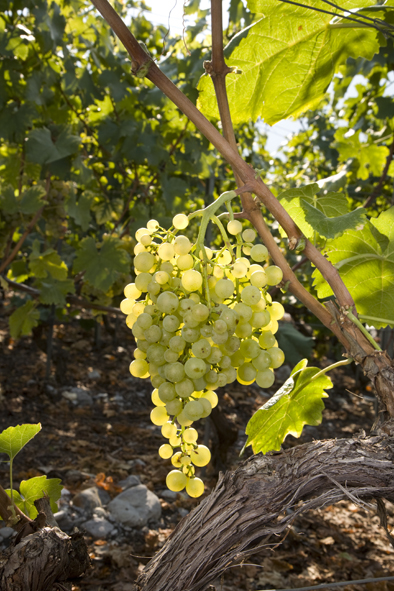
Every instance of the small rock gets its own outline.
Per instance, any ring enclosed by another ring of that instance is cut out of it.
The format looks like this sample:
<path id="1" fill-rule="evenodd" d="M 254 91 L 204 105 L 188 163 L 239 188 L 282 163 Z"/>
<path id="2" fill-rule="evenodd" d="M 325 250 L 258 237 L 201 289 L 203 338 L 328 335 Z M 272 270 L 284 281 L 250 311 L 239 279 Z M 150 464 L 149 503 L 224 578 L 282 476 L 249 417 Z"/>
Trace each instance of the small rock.
<path id="1" fill-rule="evenodd" d="M 62 392 L 62 396 L 66 399 L 72 402 L 76 402 L 77 400 L 77 394 L 74 392 L 69 391 L 65 390 L 67 391 Z"/>
<path id="2" fill-rule="evenodd" d="M 134 464 L 137 465 L 142 466 L 140 467 L 145 467 L 146 465 L 146 463 L 142 460 L 139 458 L 138 458 L 134 460 Z"/>
<path id="3" fill-rule="evenodd" d="M 101 502 L 98 490 L 95 486 L 84 490 L 76 494 L 73 498 L 72 502 L 73 506 L 77 507 L 91 514 L 96 507 L 102 507 L 102 502 Z"/>
<path id="4" fill-rule="evenodd" d="M 122 487 L 123 489 L 124 490 L 132 487 L 141 484 L 140 479 L 138 476 L 134 475 L 129 475 L 126 479 L 119 482 L 118 485 Z"/>
<path id="5" fill-rule="evenodd" d="M 132 527 L 142 527 L 146 525 L 149 520 L 158 520 L 161 516 L 161 506 L 158 497 L 145 486 L 140 484 L 125 490 L 109 503 L 108 508 L 115 520 L 125 526 Z"/>
<path id="6" fill-rule="evenodd" d="M 96 517 L 84 523 L 83 527 L 92 537 L 97 538 L 104 539 L 111 534 L 115 527 L 108 521 L 104 518 L 100 517 Z"/>
<path id="7" fill-rule="evenodd" d="M 83 482 L 88 478 L 91 476 L 87 473 L 76 470 L 71 469 L 66 472 L 66 473 L 64 477 L 65 481 L 66 481 L 71 484 L 69 485 L 76 486 Z"/>
<path id="8" fill-rule="evenodd" d="M 0 538 L 7 539 L 8 539 L 11 537 L 16 533 L 14 529 L 9 527 L 4 527 L 0 529 Z"/>
<path id="9" fill-rule="evenodd" d="M 171 502 L 176 500 L 177 498 L 177 492 L 166 489 L 167 490 L 163 490 L 160 494 L 160 497 L 167 500 Z"/>
<path id="10" fill-rule="evenodd" d="M 88 379 L 95 380 L 100 379 L 101 377 L 101 372 L 97 370 L 93 370 L 89 372 L 88 373 Z"/>
<path id="11" fill-rule="evenodd" d="M 93 512 L 93 516 L 97 518 L 103 518 L 108 519 L 109 513 L 108 515 L 108 511 L 105 508 L 101 507 L 96 507 Z"/>
<path id="12" fill-rule="evenodd" d="M 108 505 L 108 504 L 111 500 L 111 496 L 109 495 L 107 491 L 106 491 L 100 487 L 98 489 L 98 494 L 100 498 L 102 505 Z"/>

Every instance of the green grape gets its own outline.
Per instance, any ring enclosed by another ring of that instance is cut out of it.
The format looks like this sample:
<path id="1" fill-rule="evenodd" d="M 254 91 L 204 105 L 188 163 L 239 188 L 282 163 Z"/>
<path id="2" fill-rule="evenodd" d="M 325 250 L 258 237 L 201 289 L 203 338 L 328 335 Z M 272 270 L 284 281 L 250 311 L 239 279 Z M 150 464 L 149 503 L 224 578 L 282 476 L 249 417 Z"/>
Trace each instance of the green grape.
<path id="1" fill-rule="evenodd" d="M 186 443 L 188 443 L 192 444 L 196 442 L 198 438 L 198 432 L 193 428 L 187 428 L 183 433 L 183 438 Z"/>
<path id="2" fill-rule="evenodd" d="M 272 347 L 267 350 L 267 352 L 270 356 L 272 361 L 270 365 L 271 368 L 276 369 L 280 367 L 284 362 L 285 358 L 285 356 L 283 352 L 280 348 L 276 347 Z"/>
<path id="3" fill-rule="evenodd" d="M 211 337 L 213 333 L 213 329 L 211 325 L 205 325 L 200 328 L 200 333 L 203 337 L 208 338 L 210 338 Z"/>
<path id="4" fill-rule="evenodd" d="M 260 348 L 259 343 L 252 339 L 245 339 L 245 340 L 241 342 L 240 348 L 240 352 L 246 358 L 253 359 L 258 356 L 260 352 Z"/>
<path id="5" fill-rule="evenodd" d="M 182 284 L 185 290 L 192 292 L 196 291 L 201 288 L 202 284 L 202 274 L 195 270 L 191 269 L 184 272 L 182 276 Z"/>
<path id="6" fill-rule="evenodd" d="M 193 310 L 191 310 L 184 315 L 183 320 L 187 328 L 196 328 L 200 323 L 193 315 Z"/>
<path id="7" fill-rule="evenodd" d="M 200 418 L 204 418 L 210 415 L 212 411 L 212 406 L 209 400 L 206 398 L 201 397 L 200 399 L 199 397 L 199 402 L 202 406 L 203 407 L 203 411 Z"/>
<path id="8" fill-rule="evenodd" d="M 180 336 L 176 335 L 176 336 L 172 337 L 169 342 L 169 347 L 174 351 L 178 353 L 181 353 L 184 349 L 186 345 L 186 341 Z"/>
<path id="9" fill-rule="evenodd" d="M 207 339 L 200 339 L 198 340 L 192 344 L 192 351 L 195 357 L 201 359 L 203 359 L 208 358 L 211 353 L 212 348 Z"/>
<path id="10" fill-rule="evenodd" d="M 256 305 L 260 300 L 261 298 L 261 294 L 260 289 L 252 285 L 249 285 L 242 290 L 241 294 L 241 298 L 242 302 L 248 306 Z"/>
<path id="11" fill-rule="evenodd" d="M 263 331 L 259 338 L 259 342 L 260 346 L 264 349 L 268 349 L 274 346 L 275 340 L 275 338 L 273 334 L 269 331 Z"/>
<path id="12" fill-rule="evenodd" d="M 154 265 L 156 260 L 153 254 L 147 252 L 143 252 L 136 255 L 134 259 L 134 265 L 135 269 L 141 272 L 149 272 Z"/>
<path id="13" fill-rule="evenodd" d="M 159 292 L 160 294 L 161 289 L 160 285 L 155 281 L 152 281 L 148 284 L 147 289 L 148 292 L 151 298 L 153 296 L 158 296 Z"/>
<path id="14" fill-rule="evenodd" d="M 159 451 L 158 452 L 160 457 L 164 459 L 169 459 L 173 454 L 173 449 L 171 445 L 169 444 L 163 444 L 159 449 Z"/>
<path id="15" fill-rule="evenodd" d="M 190 456 L 186 455 L 182 455 L 181 459 L 180 457 L 180 462 L 182 466 L 189 466 L 187 465 L 191 464 L 191 460 Z"/>
<path id="16" fill-rule="evenodd" d="M 177 420 L 180 425 L 186 427 L 190 426 L 193 422 L 185 413 L 183 409 L 177 416 Z"/>
<path id="17" fill-rule="evenodd" d="M 249 305 L 247 305 L 244 303 L 237 303 L 234 307 L 233 311 L 237 314 L 238 317 L 240 322 L 247 322 L 251 319 L 253 312 Z"/>
<path id="18" fill-rule="evenodd" d="M 233 383 L 236 380 L 237 376 L 237 370 L 233 367 L 228 367 L 230 368 L 225 368 L 222 373 L 226 375 L 227 377 L 227 384 Z"/>
<path id="19" fill-rule="evenodd" d="M 182 403 L 178 398 L 175 399 L 167 403 L 166 406 L 167 413 L 172 416 L 177 416 L 182 411 L 183 407 Z"/>
<path id="20" fill-rule="evenodd" d="M 125 297 L 131 300 L 135 300 L 139 298 L 141 294 L 140 290 L 136 287 L 135 283 L 130 283 L 124 287 L 124 293 Z"/>
<path id="21" fill-rule="evenodd" d="M 152 241 L 152 237 L 148 234 L 143 234 L 145 235 L 141 236 L 140 241 L 143 246 L 148 246 L 150 245 Z"/>
<path id="22" fill-rule="evenodd" d="M 237 377 L 239 381 L 249 383 L 253 382 L 256 376 L 257 372 L 255 368 L 251 363 L 245 363 L 239 367 L 237 371 Z"/>
<path id="23" fill-rule="evenodd" d="M 190 310 L 190 314 L 195 318 L 198 323 L 204 322 L 209 316 L 209 309 L 206 305 L 199 303 L 198 303 Z"/>
<path id="24" fill-rule="evenodd" d="M 250 321 L 252 327 L 257 328 L 262 328 L 268 325 L 270 321 L 270 316 L 268 311 L 264 310 L 260 312 L 254 312 Z"/>
<path id="25" fill-rule="evenodd" d="M 247 229 L 243 231 L 242 236 L 243 240 L 246 242 L 251 243 L 255 240 L 256 236 L 256 232 L 252 229 Z"/>
<path id="26" fill-rule="evenodd" d="M 252 259 L 258 262 L 262 262 L 268 258 L 268 251 L 267 249 L 264 245 L 258 244 L 256 245 L 255 245 L 251 248 L 250 255 Z"/>
<path id="27" fill-rule="evenodd" d="M 252 273 L 250 277 L 250 281 L 251 285 L 260 289 L 266 286 L 267 284 L 267 277 L 264 271 L 256 271 Z"/>
<path id="28" fill-rule="evenodd" d="M 214 346 L 215 347 L 211 347 L 211 350 L 209 355 L 207 358 L 207 360 L 210 364 L 215 365 L 220 363 L 222 359 L 223 355 L 219 348 Z"/>
<path id="29" fill-rule="evenodd" d="M 204 492 L 204 485 L 203 481 L 199 478 L 195 477 L 191 478 L 187 479 L 186 487 L 186 491 L 188 495 L 194 498 L 200 497 Z"/>
<path id="30" fill-rule="evenodd" d="M 162 336 L 162 332 L 158 325 L 153 325 L 148 328 L 149 329 L 144 329 L 144 335 L 146 340 L 151 343 L 156 343 L 160 340 Z M 137 321 L 138 323 L 138 318 Z"/>
<path id="31" fill-rule="evenodd" d="M 141 272 L 136 278 L 135 283 L 135 287 L 141 292 L 146 292 L 148 291 L 148 287 L 150 283 L 152 280 L 152 275 L 149 273 Z"/>
<path id="32" fill-rule="evenodd" d="M 138 318 L 145 310 L 145 306 L 144 302 L 136 302 L 134 306 L 133 307 L 133 314 Z"/>
<path id="33" fill-rule="evenodd" d="M 256 369 L 259 372 L 269 368 L 271 364 L 272 360 L 270 356 L 267 351 L 261 351 L 259 355 L 254 359 L 252 360 L 252 364 Z"/>
<path id="34" fill-rule="evenodd" d="M 169 419 L 169 417 L 164 406 L 157 406 L 151 411 L 150 416 L 150 418 L 152 423 L 158 426 L 161 426 L 165 424 Z"/>
<path id="35" fill-rule="evenodd" d="M 283 318 L 285 311 L 283 305 L 278 302 L 272 302 L 272 303 L 269 309 L 269 312 L 271 319 L 275 320 L 279 320 Z"/>
<path id="36" fill-rule="evenodd" d="M 169 439 L 177 435 L 177 428 L 175 424 L 171 422 L 167 422 L 162 426 L 161 431 L 162 435 L 168 439 Z"/>
<path id="37" fill-rule="evenodd" d="M 173 470 L 166 476 L 166 484 L 169 490 L 176 492 L 182 491 L 185 487 L 187 483 L 187 479 L 186 475 L 182 472 L 178 470 Z"/>
<path id="38" fill-rule="evenodd" d="M 172 363 L 176 362 L 179 358 L 179 354 L 176 352 L 170 349 L 166 349 L 168 350 L 164 353 L 164 360 L 168 363 Z"/>
<path id="39" fill-rule="evenodd" d="M 274 372 L 270 369 L 266 369 L 262 371 L 258 371 L 257 375 L 256 376 L 256 383 L 262 388 L 270 388 L 274 383 L 275 379 Z"/>
<path id="40" fill-rule="evenodd" d="M 185 370 L 183 364 L 179 362 L 171 363 L 165 366 L 165 376 L 168 381 L 173 382 L 179 382 L 184 379 L 185 375 Z"/>
<path id="41" fill-rule="evenodd" d="M 169 441 L 170 445 L 174 448 L 180 446 L 182 442 L 181 438 L 177 435 L 173 436 L 169 439 Z"/>
<path id="42" fill-rule="evenodd" d="M 230 250 L 224 250 L 219 257 L 218 260 L 219 265 L 229 265 L 232 261 L 232 257 L 230 252 L 228 251 Z"/>
<path id="43" fill-rule="evenodd" d="M 178 317 L 174 315 L 167 315 L 163 320 L 163 327 L 166 331 L 170 332 L 174 332 L 178 329 L 180 325 L 180 321 Z"/>
<path id="44" fill-rule="evenodd" d="M 265 271 L 267 278 L 267 283 L 269 286 L 273 286 L 277 285 L 282 281 L 283 277 L 283 273 L 281 269 L 279 267 L 275 266 L 270 266 L 265 269 Z"/>
<path id="45" fill-rule="evenodd" d="M 151 399 L 154 405 L 164 407 L 165 405 L 165 404 L 160 398 L 158 393 L 158 389 L 155 388 L 152 392 L 151 397 Z"/>
<path id="46" fill-rule="evenodd" d="M 162 260 L 167 261 L 171 260 L 174 257 L 175 253 L 174 247 L 172 244 L 168 243 L 162 243 L 158 248 L 158 255 Z"/>
<path id="47" fill-rule="evenodd" d="M 239 350 L 240 344 L 241 343 L 240 339 L 236 336 L 232 336 L 221 346 L 221 350 L 227 355 L 231 355 L 237 351 Z"/>
<path id="48" fill-rule="evenodd" d="M 202 445 L 197 445 L 197 449 L 191 450 L 190 454 L 192 462 L 195 466 L 202 467 L 207 465 L 211 459 L 211 455 L 210 451 L 206 446 Z"/>
<path id="49" fill-rule="evenodd" d="M 187 398 L 191 396 L 193 394 L 194 390 L 194 385 L 192 380 L 188 378 L 186 378 L 175 384 L 175 390 L 177 395 L 182 398 Z"/>
<path id="50" fill-rule="evenodd" d="M 194 262 L 193 257 L 189 254 L 184 254 L 186 255 L 181 255 L 177 257 L 176 263 L 180 271 L 185 271 L 189 270 L 193 268 Z"/>
<path id="51" fill-rule="evenodd" d="M 192 343 L 196 342 L 199 338 L 200 336 L 200 332 L 198 329 L 194 328 L 188 328 L 187 326 L 183 326 L 181 333 L 182 334 L 182 338 L 188 343 Z"/>
<path id="52" fill-rule="evenodd" d="M 157 343 L 152 343 L 154 344 L 150 344 L 146 352 L 148 358 L 150 362 L 154 363 L 159 366 L 164 364 L 165 363 L 164 356 L 166 349 L 167 348 L 162 345 Z"/>
<path id="53" fill-rule="evenodd" d="M 135 305 L 135 301 L 126 298 L 121 301 L 120 305 L 120 309 L 123 314 L 128 315 L 132 313 L 134 305 Z"/>
<path id="54" fill-rule="evenodd" d="M 129 370 L 131 374 L 135 377 L 143 378 L 142 377 L 148 372 L 149 366 L 148 368 L 148 363 L 143 359 L 136 359 L 130 363 Z"/>
<path id="55" fill-rule="evenodd" d="M 177 296 L 173 292 L 165 291 L 158 296 L 156 304 L 158 309 L 163 313 L 172 315 L 179 307 L 179 300 Z"/>
<path id="56" fill-rule="evenodd" d="M 152 317 L 148 314 L 145 312 L 138 316 L 137 321 L 138 326 L 139 326 L 143 329 L 147 329 L 151 327 L 153 323 L 153 321 Z"/>
<path id="57" fill-rule="evenodd" d="M 205 379 L 202 377 L 198 378 L 193 379 L 194 389 L 195 387 L 195 392 L 199 392 L 203 391 L 206 385 Z"/>
<path id="58" fill-rule="evenodd" d="M 187 255 L 190 251 L 192 247 L 192 245 L 187 237 L 182 235 L 178 235 L 180 236 L 177 236 L 174 242 L 174 248 L 175 254 L 180 255 Z"/>
<path id="59" fill-rule="evenodd" d="M 233 264 L 232 269 L 232 273 L 234 277 L 238 279 L 246 277 L 248 270 L 247 266 L 242 262 L 237 262 L 237 261 Z"/>
<path id="60" fill-rule="evenodd" d="M 239 323 L 237 327 L 235 332 L 236 336 L 242 338 L 240 339 L 246 338 L 252 335 L 253 330 L 252 325 L 246 322 L 241 322 L 243 323 Z"/>
<path id="61" fill-rule="evenodd" d="M 218 398 L 217 393 L 211 390 L 207 390 L 209 391 L 203 392 L 203 393 L 199 399 L 201 403 L 202 398 L 203 399 L 207 399 L 210 403 L 212 408 L 216 407 L 218 403 Z"/>
<path id="62" fill-rule="evenodd" d="M 186 404 L 183 411 L 188 420 L 194 421 L 199 419 L 203 413 L 204 410 L 202 405 L 196 400 L 192 400 Z"/>
<path id="63" fill-rule="evenodd" d="M 138 242 L 139 242 L 142 236 L 146 235 L 150 237 L 150 233 L 148 229 L 146 228 L 139 228 L 135 233 L 135 237 Z"/>
<path id="64" fill-rule="evenodd" d="M 133 314 L 129 314 L 126 319 L 126 324 L 128 327 L 128 328 L 132 329 L 137 319 Z"/>
<path id="65" fill-rule="evenodd" d="M 226 299 L 232 296 L 233 293 L 235 288 L 234 284 L 231 280 L 227 279 L 219 279 L 216 284 L 214 289 L 216 294 L 219 298 Z"/>
<path id="66" fill-rule="evenodd" d="M 134 358 L 137 359 L 146 359 L 146 353 L 143 351 L 137 348 L 136 348 L 133 353 Z"/>
<path id="67" fill-rule="evenodd" d="M 165 271 L 162 270 L 158 271 L 154 274 L 154 279 L 160 286 L 164 286 L 165 285 L 169 282 L 170 278 L 170 274 Z"/>
<path id="68" fill-rule="evenodd" d="M 223 334 L 227 333 L 228 329 L 228 325 L 227 324 L 224 320 L 220 319 L 219 319 L 215 321 L 213 327 L 214 332 L 218 333 L 219 334 Z"/>
<path id="69" fill-rule="evenodd" d="M 151 373 L 151 383 L 154 388 L 158 388 L 161 384 L 165 382 L 165 379 L 159 375 L 154 375 L 153 377 Z"/>
<path id="70" fill-rule="evenodd" d="M 152 219 L 148 221 L 147 225 L 147 229 L 151 232 L 153 233 L 155 231 L 159 228 L 159 224 L 157 221 L 157 220 Z"/>
<path id="71" fill-rule="evenodd" d="M 172 219 L 172 223 L 174 227 L 178 230 L 182 230 L 186 228 L 188 226 L 189 222 L 188 218 L 186 215 L 182 214 L 178 214 Z"/>
<path id="72" fill-rule="evenodd" d="M 160 398 L 165 404 L 169 402 L 174 399 L 175 399 L 176 395 L 176 393 L 175 388 L 173 384 L 169 382 L 165 382 L 160 385 L 158 389 L 158 393 Z"/>
<path id="73" fill-rule="evenodd" d="M 226 355 L 224 355 L 219 362 L 219 366 L 224 369 L 230 367 L 231 365 L 231 360 L 230 356 Z"/>
<path id="74" fill-rule="evenodd" d="M 212 334 L 212 339 L 215 344 L 222 345 L 226 343 L 229 337 L 229 335 L 227 331 L 225 333 L 219 334 L 214 331 Z"/>
<path id="75" fill-rule="evenodd" d="M 236 220 L 233 220 L 229 222 L 227 226 L 227 230 L 230 234 L 235 235 L 240 234 L 242 231 L 242 224 L 240 221 Z"/>

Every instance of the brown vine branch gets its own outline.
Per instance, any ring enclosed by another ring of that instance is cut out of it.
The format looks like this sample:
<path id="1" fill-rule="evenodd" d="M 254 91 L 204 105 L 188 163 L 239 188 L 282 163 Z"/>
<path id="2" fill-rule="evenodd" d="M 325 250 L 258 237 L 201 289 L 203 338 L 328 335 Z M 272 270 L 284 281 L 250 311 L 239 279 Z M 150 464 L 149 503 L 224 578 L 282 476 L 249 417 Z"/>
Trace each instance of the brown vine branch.
<path id="1" fill-rule="evenodd" d="M 311 510 L 349 498 L 359 504 L 374 498 L 384 498 L 394 501 L 394 440 L 386 436 L 378 436 L 371 438 L 356 438 L 313 442 L 296 447 L 274 455 L 257 455 L 246 461 L 234 472 L 229 472 L 221 476 L 214 491 L 197 507 L 183 519 L 168 539 L 166 544 L 156 555 L 137 579 L 137 587 L 145 591 L 202 591 L 233 564 L 239 564 L 261 547 L 271 543 L 278 543 L 297 516 Z"/>
<path id="2" fill-rule="evenodd" d="M 392 160 L 394 156 L 394 138 L 393 138 L 386 161 L 382 174 L 379 180 L 377 185 L 371 194 L 364 203 L 363 206 L 365 208 L 369 207 L 372 203 L 379 195 L 383 185 L 387 177 L 388 171 Z"/>

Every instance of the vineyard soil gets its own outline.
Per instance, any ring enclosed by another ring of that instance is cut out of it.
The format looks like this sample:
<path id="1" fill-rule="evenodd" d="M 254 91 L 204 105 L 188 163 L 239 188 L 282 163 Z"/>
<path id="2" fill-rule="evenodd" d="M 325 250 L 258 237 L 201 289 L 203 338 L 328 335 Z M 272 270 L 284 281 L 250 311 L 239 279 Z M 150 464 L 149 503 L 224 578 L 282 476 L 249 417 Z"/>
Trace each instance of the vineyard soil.
<path id="1" fill-rule="evenodd" d="M 113 496 L 117 494 L 116 484 L 133 473 L 160 498 L 163 518 L 142 529 L 119 530 L 119 537 L 94 540 L 87 535 L 92 567 L 84 579 L 73 586 L 74 591 L 131 591 L 136 576 L 186 513 L 200 502 L 180 494 L 172 502 L 163 494 L 168 466 L 156 453 L 162 442 L 159 428 L 152 426 L 149 420 L 151 406 L 149 383 L 129 376 L 128 369 L 134 345 L 129 331 L 120 320 L 109 319 L 109 333 L 103 325 L 96 335 L 91 321 L 85 321 L 83 330 L 78 320 L 67 326 L 55 326 L 51 378 L 46 382 L 46 330 L 34 338 L 23 338 L 15 343 L 9 341 L 7 326 L 9 303 L 6 299 L 0 309 L 0 410 L 0 429 L 23 423 L 42 423 L 42 432 L 20 453 L 15 462 L 15 481 L 41 474 L 60 478 L 72 495 L 100 481 L 99 474 L 112 477 L 114 484 L 107 492 Z M 325 507 L 296 521 L 283 542 L 275 548 L 266 548 L 251 557 L 247 564 L 231 568 L 215 584 L 217 591 L 256 590 L 293 587 L 345 580 L 384 576 L 390 572 L 394 553 L 374 511 L 368 511 L 349 502 L 343 502 L 338 505 Z M 372 394 L 367 383 L 359 383 L 350 369 L 337 369 L 332 376 L 335 386 L 326 400 L 322 426 L 305 428 L 301 442 L 334 437 L 349 437 L 373 423 L 375 412 Z M 275 390 L 275 385 L 268 393 L 255 386 L 241 387 L 234 384 L 219 391 L 220 406 L 228 419 L 236 425 L 239 435 L 227 454 L 227 470 L 236 467 L 239 462 L 238 454 L 245 441 L 244 428 L 251 415 Z M 387 582 L 371 586 L 347 585 L 346 591 L 393 591 L 394 583 Z M 63 395 L 74 387 L 85 389 L 87 404 L 75 404 Z M 217 474 L 214 467 L 208 466 L 205 476 L 206 494 L 215 486 Z M 0 463 L 0 481 L 8 486 L 7 466 Z M 394 506 L 386 503 L 390 527 L 394 522 Z M 286 448 L 300 442 L 290 437 L 285 442 Z M 204 437 L 215 437 L 213 424 Z"/>

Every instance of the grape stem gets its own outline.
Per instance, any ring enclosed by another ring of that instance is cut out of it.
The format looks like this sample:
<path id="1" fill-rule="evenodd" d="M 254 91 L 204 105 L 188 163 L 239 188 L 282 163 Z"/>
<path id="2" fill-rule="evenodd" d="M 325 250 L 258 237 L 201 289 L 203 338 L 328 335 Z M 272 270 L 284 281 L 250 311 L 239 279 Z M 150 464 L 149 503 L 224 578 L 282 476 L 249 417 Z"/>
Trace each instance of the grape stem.
<path id="1" fill-rule="evenodd" d="M 312 381 L 332 370 L 338 367 L 350 364 L 354 361 L 353 358 L 348 358 L 348 359 L 337 362 L 323 369 L 313 376 L 310 381 Z"/>

